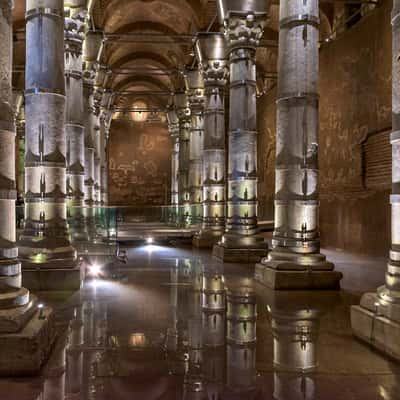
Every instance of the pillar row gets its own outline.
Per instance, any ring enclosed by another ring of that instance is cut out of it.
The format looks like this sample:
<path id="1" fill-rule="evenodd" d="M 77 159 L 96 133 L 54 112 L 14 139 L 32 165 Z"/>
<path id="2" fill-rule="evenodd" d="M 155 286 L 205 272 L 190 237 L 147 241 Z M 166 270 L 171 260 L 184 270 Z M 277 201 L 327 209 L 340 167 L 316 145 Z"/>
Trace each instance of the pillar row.
<path id="1" fill-rule="evenodd" d="M 19 243 L 21 260 L 38 264 L 54 261 L 71 260 L 75 259 L 75 252 L 70 243 L 67 227 L 66 214 L 66 138 L 64 126 L 66 101 L 65 95 L 64 60 L 64 13 L 62 0 L 27 1 L 26 20 L 26 88 L 25 97 L 26 127 L 25 178 L 25 228 Z"/>

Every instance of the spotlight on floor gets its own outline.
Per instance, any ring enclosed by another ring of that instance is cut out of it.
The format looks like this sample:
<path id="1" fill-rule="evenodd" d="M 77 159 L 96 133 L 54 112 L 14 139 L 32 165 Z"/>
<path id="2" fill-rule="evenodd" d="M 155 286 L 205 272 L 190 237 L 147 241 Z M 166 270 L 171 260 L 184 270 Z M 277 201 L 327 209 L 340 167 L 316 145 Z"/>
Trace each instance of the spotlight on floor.
<path id="1" fill-rule="evenodd" d="M 146 240 L 146 243 L 149 244 L 149 245 L 154 243 L 154 239 L 152 237 L 148 237 Z"/>
<path id="2" fill-rule="evenodd" d="M 94 277 L 98 277 L 100 275 L 101 271 L 101 267 L 97 264 L 93 264 L 89 266 L 89 274 Z"/>
<path id="3" fill-rule="evenodd" d="M 39 319 L 43 319 L 45 318 L 44 313 L 44 305 L 43 303 L 39 303 L 37 306 L 37 307 L 39 311 Z"/>

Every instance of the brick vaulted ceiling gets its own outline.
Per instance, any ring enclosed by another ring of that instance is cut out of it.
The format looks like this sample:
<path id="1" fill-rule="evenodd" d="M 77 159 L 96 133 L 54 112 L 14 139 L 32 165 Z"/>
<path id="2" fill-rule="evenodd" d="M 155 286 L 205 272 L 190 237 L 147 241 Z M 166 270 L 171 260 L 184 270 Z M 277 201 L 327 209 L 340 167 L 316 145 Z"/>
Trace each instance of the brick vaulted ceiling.
<path id="1" fill-rule="evenodd" d="M 150 91 L 155 94 L 145 100 L 150 105 L 156 107 L 165 107 L 171 99 L 156 92 L 173 92 L 182 88 L 184 84 L 181 72 L 183 68 L 194 64 L 193 47 L 193 37 L 197 32 L 206 30 L 215 31 L 220 29 L 216 16 L 216 0 L 94 0 L 91 15 L 92 28 L 109 34 L 128 35 L 116 37 L 105 46 L 101 63 L 122 73 L 113 74 L 107 85 L 111 90 Z M 258 77 L 263 82 L 276 72 L 279 6 L 277 1 L 272 1 L 269 20 L 262 43 L 257 55 Z M 14 11 L 14 68 L 13 81 L 14 87 L 22 90 L 24 85 L 25 39 L 24 28 L 25 0 L 16 0 Z M 322 35 L 330 35 L 331 3 L 322 3 L 321 9 Z M 122 97 L 116 98 L 117 106 L 128 107 L 138 100 L 135 96 Z"/>

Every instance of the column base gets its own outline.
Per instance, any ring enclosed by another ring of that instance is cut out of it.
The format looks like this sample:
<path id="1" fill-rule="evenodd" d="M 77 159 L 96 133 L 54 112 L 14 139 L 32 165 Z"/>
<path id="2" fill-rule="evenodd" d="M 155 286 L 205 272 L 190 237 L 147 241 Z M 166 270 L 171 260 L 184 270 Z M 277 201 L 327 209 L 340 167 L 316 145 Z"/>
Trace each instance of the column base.
<path id="1" fill-rule="evenodd" d="M 194 236 L 193 241 L 192 243 L 194 247 L 199 248 L 213 248 L 214 244 L 215 246 L 221 238 L 223 234 L 222 232 L 204 231 L 200 231 Z"/>
<path id="2" fill-rule="evenodd" d="M 76 291 L 80 289 L 81 284 L 83 277 L 81 269 L 77 262 L 68 262 L 62 263 L 58 262 L 53 263 L 39 264 L 34 264 L 27 262 L 22 262 L 22 285 L 28 289 L 34 291 Z"/>
<path id="3" fill-rule="evenodd" d="M 383 302 L 377 293 L 367 293 L 362 296 L 360 305 L 355 305 L 351 307 L 351 324 L 354 335 L 363 341 L 369 344 L 378 350 L 400 361 L 400 304 Z M 381 288 L 377 291 L 384 290 L 384 288 Z"/>
<path id="4" fill-rule="evenodd" d="M 36 307 L 36 299 L 32 296 L 33 298 L 30 303 L 33 310 L 33 314 L 27 311 L 29 318 L 19 332 L 7 333 L 0 333 L 0 376 L 23 376 L 38 374 L 43 364 L 49 357 L 56 335 L 56 331 L 54 317 L 51 308 L 47 307 L 43 308 L 40 314 Z M 13 320 L 19 319 L 22 323 L 21 315 L 23 310 L 17 309 L 4 310 L 0 311 L 0 319 L 5 310 Z"/>
<path id="5" fill-rule="evenodd" d="M 220 242 L 216 245 L 214 245 L 212 253 L 213 257 L 225 263 L 237 263 L 250 264 L 259 262 L 261 259 L 267 255 L 268 251 L 267 245 L 251 247 L 241 247 L 234 248 L 226 246 Z"/>
<path id="6" fill-rule="evenodd" d="M 115 242 L 101 242 L 95 243 L 82 241 L 84 242 L 77 242 L 73 244 L 77 252 L 78 256 L 84 255 L 97 256 L 115 256 L 117 252 L 117 246 Z"/>
<path id="7" fill-rule="evenodd" d="M 327 261 L 325 256 L 321 254 L 300 254 L 273 250 L 266 259 L 256 265 L 255 272 L 255 279 L 264 285 L 275 290 L 339 290 L 342 277 L 342 273 L 334 270 L 334 264 Z"/>

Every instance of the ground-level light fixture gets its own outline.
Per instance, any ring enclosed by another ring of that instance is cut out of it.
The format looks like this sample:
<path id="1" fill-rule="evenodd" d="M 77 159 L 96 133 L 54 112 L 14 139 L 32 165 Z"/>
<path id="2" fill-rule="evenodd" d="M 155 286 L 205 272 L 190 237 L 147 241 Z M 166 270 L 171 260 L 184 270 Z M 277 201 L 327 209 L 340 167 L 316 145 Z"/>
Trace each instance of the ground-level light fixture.
<path id="1" fill-rule="evenodd" d="M 154 240 L 152 237 L 149 237 L 146 239 L 146 243 L 150 245 L 151 244 L 153 244 Z"/>

